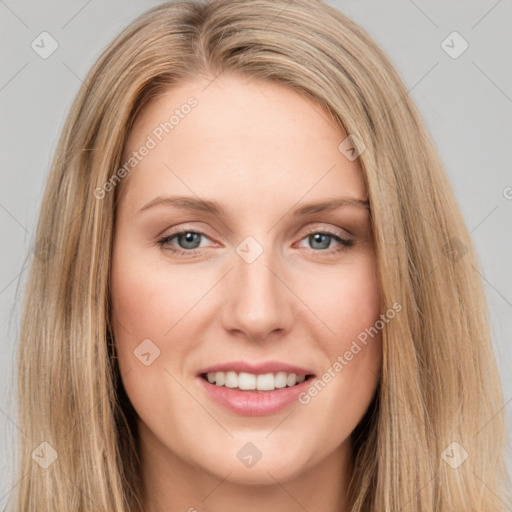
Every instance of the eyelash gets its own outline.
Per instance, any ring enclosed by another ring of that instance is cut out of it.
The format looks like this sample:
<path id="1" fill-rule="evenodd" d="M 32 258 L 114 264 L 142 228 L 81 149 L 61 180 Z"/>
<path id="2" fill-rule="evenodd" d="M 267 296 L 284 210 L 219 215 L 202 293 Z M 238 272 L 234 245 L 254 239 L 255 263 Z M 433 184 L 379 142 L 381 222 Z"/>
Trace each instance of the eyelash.
<path id="1" fill-rule="evenodd" d="M 353 240 L 343 238 L 329 231 L 316 229 L 311 229 L 306 234 L 301 240 L 301 241 L 313 234 L 319 234 L 326 235 L 337 241 L 340 245 L 334 248 L 328 249 L 314 249 L 310 248 L 308 249 L 314 253 L 322 253 L 326 255 L 331 255 L 345 250 L 354 245 Z M 192 256 L 201 252 L 199 248 L 186 250 L 174 248 L 170 246 L 165 246 L 176 236 L 188 233 L 193 233 L 208 238 L 207 234 L 200 231 L 189 229 L 184 229 L 186 230 L 177 231 L 159 239 L 157 243 L 160 247 L 164 248 L 174 254 L 178 254 L 182 256 Z"/>

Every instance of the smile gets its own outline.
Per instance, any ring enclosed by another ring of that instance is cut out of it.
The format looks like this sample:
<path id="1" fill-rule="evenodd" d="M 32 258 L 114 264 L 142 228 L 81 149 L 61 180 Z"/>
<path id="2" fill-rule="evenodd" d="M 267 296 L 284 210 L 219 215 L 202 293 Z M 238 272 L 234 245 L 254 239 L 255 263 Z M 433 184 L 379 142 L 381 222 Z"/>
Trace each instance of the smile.
<path id="1" fill-rule="evenodd" d="M 303 382 L 308 378 L 313 377 L 311 375 L 283 372 L 259 374 L 255 374 L 246 372 L 224 371 L 219 371 L 215 372 L 201 373 L 201 377 L 216 386 L 237 389 L 241 391 L 271 391 L 278 389 L 295 386 Z"/>
<path id="2" fill-rule="evenodd" d="M 224 409 L 241 416 L 267 416 L 283 411 L 292 405 L 297 404 L 299 395 L 307 390 L 315 378 L 315 374 L 309 369 L 277 361 L 271 361 L 256 363 L 250 363 L 246 361 L 233 361 L 201 369 L 196 375 L 196 381 L 203 392 L 211 401 Z"/>

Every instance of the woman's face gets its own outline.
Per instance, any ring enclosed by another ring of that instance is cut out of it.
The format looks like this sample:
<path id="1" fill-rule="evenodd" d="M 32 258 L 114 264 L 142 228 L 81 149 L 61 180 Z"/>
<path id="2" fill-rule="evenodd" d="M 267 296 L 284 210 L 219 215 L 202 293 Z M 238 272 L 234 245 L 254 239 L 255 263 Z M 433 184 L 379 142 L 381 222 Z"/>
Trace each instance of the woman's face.
<path id="1" fill-rule="evenodd" d="M 380 335 L 361 335 L 379 319 L 380 303 L 365 184 L 357 159 L 338 147 L 348 137 L 318 104 L 282 85 L 223 74 L 212 82 L 185 83 L 158 97 L 140 114 L 130 134 L 125 157 L 133 164 L 118 204 L 111 280 L 115 338 L 125 390 L 139 417 L 139 430 L 144 461 L 162 474 L 179 465 L 241 483 L 284 482 L 328 461 L 337 464 L 350 458 L 350 435 L 370 404 L 378 379 L 381 351 Z M 341 200 L 336 208 L 312 206 Z"/>

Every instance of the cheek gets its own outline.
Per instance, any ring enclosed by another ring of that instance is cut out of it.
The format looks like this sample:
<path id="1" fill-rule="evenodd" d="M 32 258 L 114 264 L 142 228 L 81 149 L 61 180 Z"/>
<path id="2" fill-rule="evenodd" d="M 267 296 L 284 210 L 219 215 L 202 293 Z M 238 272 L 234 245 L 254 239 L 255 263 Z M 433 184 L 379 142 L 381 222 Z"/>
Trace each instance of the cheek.
<path id="1" fill-rule="evenodd" d="M 342 266 L 320 279 L 316 279 L 316 286 L 310 286 L 306 296 L 312 308 L 324 322 L 326 329 L 321 330 L 326 334 L 321 337 L 324 351 L 335 358 L 339 354 L 344 352 L 350 345 L 351 341 L 368 328 L 374 325 L 378 319 L 381 311 L 380 296 L 375 259 L 372 253 L 368 253 L 357 257 L 349 264 Z"/>
<path id="2" fill-rule="evenodd" d="M 327 430 L 331 428 L 348 435 L 360 420 L 369 405 L 377 384 L 382 354 L 381 334 L 382 326 L 380 320 L 381 309 L 379 288 L 374 255 L 369 254 L 360 258 L 352 265 L 338 268 L 335 275 L 331 275 L 329 279 L 323 279 L 324 286 L 322 292 L 317 285 L 309 296 L 312 309 L 319 312 L 320 317 L 329 329 L 322 328 L 322 336 L 316 338 L 325 356 L 323 373 L 317 376 L 318 380 L 300 400 L 307 407 L 312 417 L 323 412 Z"/>
<path id="3" fill-rule="evenodd" d="M 177 325 L 194 303 L 198 301 L 199 295 L 203 287 L 199 281 L 199 277 L 191 274 L 182 272 L 178 267 L 171 276 L 168 271 L 164 272 L 161 265 L 136 253 L 124 256 L 122 251 L 115 251 L 112 266 L 111 286 L 114 323 L 121 350 L 125 349 L 125 343 L 129 338 L 131 343 L 139 343 L 146 338 L 162 341 L 170 336 L 169 332 Z M 182 322 L 178 325 L 180 330 L 187 326 L 187 322 Z"/>
<path id="4" fill-rule="evenodd" d="M 113 329 L 121 376 L 129 376 L 124 382 L 131 400 L 137 402 L 137 395 L 158 375 L 162 378 L 160 364 L 165 356 L 162 345 L 163 335 L 173 326 L 173 313 L 178 306 L 178 296 L 171 286 L 167 286 L 164 280 L 157 281 L 150 262 L 137 256 L 137 252 L 131 252 L 120 247 L 115 248 L 112 263 L 111 286 Z"/>
<path id="5" fill-rule="evenodd" d="M 148 257 L 120 246 L 114 253 L 112 262 L 111 287 L 114 338 L 118 356 L 118 362 L 125 389 L 131 402 L 142 419 L 154 427 L 178 429 L 171 411 L 177 408 L 184 409 L 190 405 L 177 390 L 173 375 L 181 382 L 180 366 L 190 348 L 186 343 L 173 343 L 170 351 L 169 345 L 172 341 L 185 340 L 192 336 L 193 323 L 187 322 L 188 317 L 183 317 L 198 298 L 186 292 L 194 287 L 194 283 L 178 269 L 172 276 Z"/>

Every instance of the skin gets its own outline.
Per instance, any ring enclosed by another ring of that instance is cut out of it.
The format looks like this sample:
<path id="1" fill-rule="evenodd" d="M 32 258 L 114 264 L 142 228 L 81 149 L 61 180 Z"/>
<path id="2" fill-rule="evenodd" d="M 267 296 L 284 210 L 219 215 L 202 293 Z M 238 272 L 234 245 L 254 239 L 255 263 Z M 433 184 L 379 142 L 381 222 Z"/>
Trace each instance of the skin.
<path id="1" fill-rule="evenodd" d="M 128 138 L 125 157 L 141 147 L 155 128 L 193 95 L 199 104 L 128 174 L 118 202 L 111 279 L 114 332 L 124 387 L 139 417 L 140 445 L 145 492 L 144 512 L 177 510 L 218 511 L 348 511 L 346 492 L 352 461 L 350 435 L 366 411 L 376 388 L 381 360 L 381 340 L 378 334 L 306 405 L 296 402 L 276 414 L 244 418 L 214 402 L 202 389 L 196 373 L 209 365 L 231 361 L 281 361 L 308 368 L 319 378 L 351 345 L 357 335 L 376 322 L 381 311 L 369 211 L 353 205 L 296 218 L 292 212 L 305 204 L 343 196 L 365 200 L 367 193 L 359 163 L 346 158 L 337 148 L 347 135 L 314 100 L 278 84 L 225 73 L 210 83 L 203 80 L 181 84 L 155 99 L 141 112 Z M 140 211 L 149 202 L 162 195 L 178 195 L 218 201 L 225 210 L 225 217 L 162 204 Z M 252 236 L 264 251 L 250 264 L 235 251 L 247 236 Z M 150 339 L 161 352 L 147 367 L 133 353 L 144 339 Z M 205 233 L 197 249 L 178 236 L 163 247 L 156 241 L 179 230 Z M 237 452 L 249 441 L 261 451 L 262 458 L 249 469 L 238 459 Z M 316 241 L 309 235 L 323 230 L 354 241 L 348 248 L 333 238 Z M 189 252 L 192 256 L 172 253 L 169 247 Z"/>

